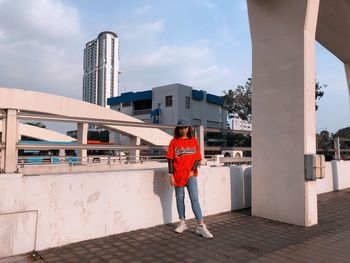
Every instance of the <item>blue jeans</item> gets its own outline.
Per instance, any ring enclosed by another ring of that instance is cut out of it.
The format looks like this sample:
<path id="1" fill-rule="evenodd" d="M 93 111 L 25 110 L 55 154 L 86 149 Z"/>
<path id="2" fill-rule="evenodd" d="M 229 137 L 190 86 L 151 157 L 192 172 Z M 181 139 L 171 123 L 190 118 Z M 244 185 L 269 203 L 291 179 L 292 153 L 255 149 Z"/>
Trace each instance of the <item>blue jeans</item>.
<path id="1" fill-rule="evenodd" d="M 186 186 L 190 197 L 192 209 L 193 212 L 197 221 L 201 220 L 203 218 L 202 215 L 201 208 L 199 203 L 198 194 L 197 177 L 193 176 L 191 177 L 190 177 Z M 180 220 L 184 220 L 185 218 L 185 206 L 184 201 L 185 193 L 184 188 L 186 187 L 175 187 L 175 191 L 177 208 Z"/>

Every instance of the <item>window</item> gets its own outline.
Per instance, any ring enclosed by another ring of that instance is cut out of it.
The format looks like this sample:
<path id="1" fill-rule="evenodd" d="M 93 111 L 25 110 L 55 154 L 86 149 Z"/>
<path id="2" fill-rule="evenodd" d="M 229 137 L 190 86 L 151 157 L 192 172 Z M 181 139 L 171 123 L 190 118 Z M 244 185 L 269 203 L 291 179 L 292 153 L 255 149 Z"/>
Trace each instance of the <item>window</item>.
<path id="1" fill-rule="evenodd" d="M 135 101 L 134 104 L 134 109 L 135 111 L 142 110 L 147 110 L 147 109 L 151 110 L 152 108 L 152 100 L 141 100 L 139 101 Z"/>
<path id="2" fill-rule="evenodd" d="M 187 97 L 186 95 L 185 100 L 185 107 L 186 109 L 190 109 L 190 97 Z"/>
<path id="3" fill-rule="evenodd" d="M 129 102 L 123 102 L 122 105 L 123 107 L 127 107 L 131 106 L 131 101 L 127 101 Z"/>
<path id="4" fill-rule="evenodd" d="M 173 103 L 173 98 L 170 94 L 169 96 L 166 96 L 165 99 L 165 106 L 167 107 L 171 107 Z"/>

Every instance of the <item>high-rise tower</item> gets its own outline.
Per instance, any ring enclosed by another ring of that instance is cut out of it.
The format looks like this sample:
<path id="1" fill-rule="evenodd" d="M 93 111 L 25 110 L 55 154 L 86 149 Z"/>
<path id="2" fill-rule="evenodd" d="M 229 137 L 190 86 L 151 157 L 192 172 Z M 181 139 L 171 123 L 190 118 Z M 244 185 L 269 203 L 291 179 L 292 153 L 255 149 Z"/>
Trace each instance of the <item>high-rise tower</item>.
<path id="1" fill-rule="evenodd" d="M 84 63 L 83 67 L 84 71 L 83 82 L 83 92 L 82 99 L 85 101 L 103 106 L 107 106 L 107 99 L 118 95 L 119 90 L 119 40 L 117 34 L 108 31 L 104 31 L 99 34 L 97 38 L 87 43 L 84 52 Z"/>

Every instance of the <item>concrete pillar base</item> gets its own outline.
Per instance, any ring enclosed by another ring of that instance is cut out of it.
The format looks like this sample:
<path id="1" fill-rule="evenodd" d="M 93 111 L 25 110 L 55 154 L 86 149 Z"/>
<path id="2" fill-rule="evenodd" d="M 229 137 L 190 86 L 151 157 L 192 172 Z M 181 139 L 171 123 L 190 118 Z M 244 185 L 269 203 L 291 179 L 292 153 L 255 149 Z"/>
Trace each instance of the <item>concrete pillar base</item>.
<path id="1" fill-rule="evenodd" d="M 316 182 L 305 182 L 304 154 L 315 154 L 315 94 L 315 36 L 318 14 L 319 0 L 272 0 L 268 1 L 254 0 L 247 0 L 248 6 L 253 52 L 253 130 L 252 151 L 253 155 L 252 196 L 252 215 L 298 225 L 309 226 L 317 224 L 317 207 Z"/>
<path id="2" fill-rule="evenodd" d="M 130 150 L 130 160 L 132 161 L 139 162 L 140 160 L 140 150 L 135 149 L 131 149 L 133 150 Z M 139 146 L 141 144 L 141 140 L 140 137 L 131 137 L 130 140 L 130 145 L 135 146 Z"/>
<path id="3" fill-rule="evenodd" d="M 4 161 L 4 172 L 7 173 L 12 173 L 17 172 L 17 155 L 18 155 L 16 146 L 18 139 L 19 135 L 18 134 L 18 129 L 17 110 L 9 109 L 7 110 L 6 111 L 6 119 L 4 123 L 5 127 L 3 126 L 4 137 L 5 142 Z"/>
<path id="4" fill-rule="evenodd" d="M 87 144 L 88 128 L 88 124 L 86 123 L 78 123 L 77 126 L 77 136 L 78 144 Z M 86 164 L 87 162 L 87 150 L 83 149 L 79 149 L 77 154 L 78 160 L 81 164 Z"/>

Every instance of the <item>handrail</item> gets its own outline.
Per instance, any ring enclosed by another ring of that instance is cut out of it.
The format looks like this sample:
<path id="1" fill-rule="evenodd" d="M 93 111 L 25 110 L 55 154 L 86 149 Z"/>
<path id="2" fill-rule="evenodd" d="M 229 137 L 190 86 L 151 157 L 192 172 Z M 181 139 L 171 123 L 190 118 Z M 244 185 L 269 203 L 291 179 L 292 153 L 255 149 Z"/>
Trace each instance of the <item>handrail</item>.
<path id="1" fill-rule="evenodd" d="M 223 132 L 231 133 L 242 134 L 246 134 L 251 135 L 252 131 L 238 130 L 226 129 L 214 128 L 210 128 L 208 127 L 203 129 L 208 132 L 220 133 Z"/>
<path id="2" fill-rule="evenodd" d="M 318 148 L 317 151 L 322 152 L 333 152 L 336 150 L 333 148 Z M 342 152 L 350 152 L 350 149 L 338 149 Z"/>
<path id="3" fill-rule="evenodd" d="M 205 146 L 205 150 L 218 151 L 226 150 L 241 151 L 250 151 L 253 149 L 250 147 L 235 147 L 219 146 Z"/>
<path id="4" fill-rule="evenodd" d="M 30 150 L 57 150 L 61 149 L 70 150 L 82 149 L 91 150 L 132 150 L 136 149 L 137 150 L 158 149 L 165 149 L 169 146 L 161 146 L 139 145 L 141 146 L 125 145 L 120 146 L 118 145 L 106 145 L 84 144 L 75 144 L 71 145 L 51 144 L 40 145 L 36 144 L 17 144 L 17 149 Z"/>
<path id="5" fill-rule="evenodd" d="M 21 119 L 44 120 L 52 121 L 69 122 L 85 123 L 105 125 L 131 126 L 140 127 L 156 128 L 169 129 L 174 129 L 175 125 L 169 125 L 149 124 L 141 122 L 129 121 L 125 121 L 105 119 L 87 118 L 80 117 L 60 116 L 45 114 L 41 114 L 35 113 L 37 114 L 22 112 L 18 112 L 18 118 Z M 204 131 L 218 133 L 223 132 L 239 134 L 251 134 L 251 131 L 233 130 L 229 129 L 211 128 L 208 127 L 203 129 L 206 130 Z M 196 128 L 198 125 L 193 126 Z"/>
<path id="6" fill-rule="evenodd" d="M 139 145 L 140 146 L 130 145 L 106 145 L 84 144 L 63 145 L 61 144 L 47 144 L 43 145 L 33 144 L 22 144 L 17 144 L 17 149 L 28 150 L 57 150 L 61 149 L 70 150 L 82 149 L 91 150 L 139 150 L 162 149 L 167 149 L 168 145 L 161 146 Z M 209 146 L 205 146 L 204 151 L 220 151 L 224 150 L 245 151 L 251 151 L 251 147 L 233 147 Z"/>
<path id="7" fill-rule="evenodd" d="M 59 116 L 44 114 L 39 114 L 25 113 L 21 112 L 17 114 L 19 119 L 46 120 L 51 121 L 70 122 L 85 123 L 105 125 L 131 126 L 139 127 L 158 128 L 168 129 L 172 129 L 175 127 L 172 125 L 165 125 L 151 124 L 143 123 L 141 120 L 140 122 L 130 121 L 112 120 L 108 119 L 86 118 L 81 117 Z"/>
<path id="8" fill-rule="evenodd" d="M 222 157 L 220 158 L 219 159 L 220 163 L 236 163 L 251 162 L 252 160 L 252 158 L 250 157 L 241 157 L 237 158 L 233 157 Z"/>

